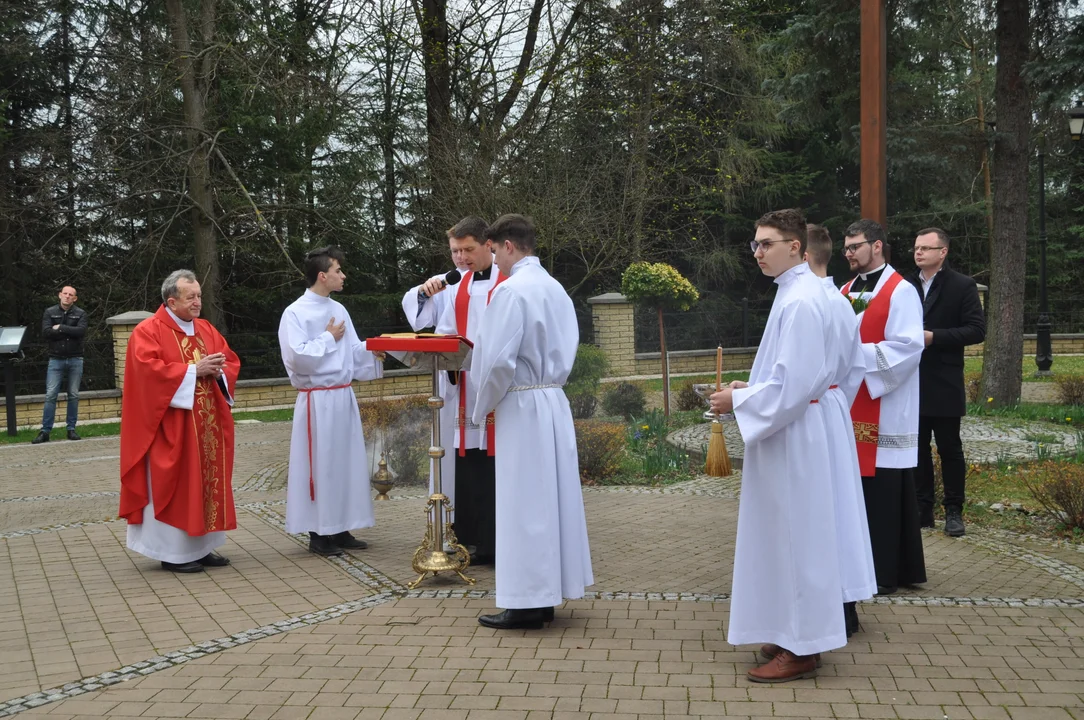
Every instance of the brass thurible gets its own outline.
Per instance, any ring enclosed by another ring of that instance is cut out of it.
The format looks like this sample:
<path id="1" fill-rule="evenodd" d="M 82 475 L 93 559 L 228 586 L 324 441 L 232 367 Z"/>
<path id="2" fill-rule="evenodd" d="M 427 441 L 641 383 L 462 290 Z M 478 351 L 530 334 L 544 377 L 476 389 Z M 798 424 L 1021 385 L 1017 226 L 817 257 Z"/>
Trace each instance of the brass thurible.
<path id="1" fill-rule="evenodd" d="M 378 493 L 375 500 L 380 501 L 389 500 L 388 492 L 394 487 L 394 480 L 388 470 L 384 453 L 382 452 L 381 457 L 378 463 L 378 469 L 371 479 L 371 485 Z"/>
<path id="2" fill-rule="evenodd" d="M 412 567 L 420 576 L 406 586 L 413 590 L 430 573 L 435 575 L 443 571 L 454 571 L 462 580 L 473 586 L 475 580 L 462 573 L 470 564 L 470 554 L 463 545 L 459 544 L 451 526 L 451 514 L 453 509 L 446 495 L 442 493 L 441 474 L 441 461 L 445 453 L 441 443 L 439 414 L 444 402 L 439 393 L 439 355 L 433 354 L 432 396 L 427 400 L 432 413 L 432 443 L 428 453 L 431 459 L 433 482 L 433 492 L 426 503 L 427 526 L 424 538 L 412 557 Z M 452 552 L 445 552 L 445 543 L 452 548 Z"/>

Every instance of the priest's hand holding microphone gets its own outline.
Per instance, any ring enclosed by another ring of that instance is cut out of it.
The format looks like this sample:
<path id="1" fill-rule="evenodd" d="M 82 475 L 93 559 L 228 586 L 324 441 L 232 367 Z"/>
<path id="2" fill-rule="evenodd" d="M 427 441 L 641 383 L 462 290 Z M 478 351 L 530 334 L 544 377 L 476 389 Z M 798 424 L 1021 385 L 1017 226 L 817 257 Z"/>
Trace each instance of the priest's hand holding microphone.
<path id="1" fill-rule="evenodd" d="M 427 298 L 431 297 L 447 288 L 458 283 L 462 277 L 461 273 L 457 270 L 453 270 L 442 276 L 436 276 L 426 281 L 421 287 L 419 292 Z"/>
<path id="2" fill-rule="evenodd" d="M 733 412 L 733 390 L 748 387 L 748 382 L 734 380 L 727 387 L 711 395 L 709 399 L 711 410 L 718 415 Z"/>

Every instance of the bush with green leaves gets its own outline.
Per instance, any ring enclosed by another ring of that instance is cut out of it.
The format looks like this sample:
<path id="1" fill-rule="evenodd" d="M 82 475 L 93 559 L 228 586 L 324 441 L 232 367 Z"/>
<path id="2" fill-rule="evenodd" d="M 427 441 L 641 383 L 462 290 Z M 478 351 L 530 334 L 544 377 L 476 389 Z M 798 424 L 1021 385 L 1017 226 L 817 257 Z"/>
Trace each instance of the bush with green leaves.
<path id="1" fill-rule="evenodd" d="M 577 419 L 585 419 L 593 415 L 598 403 L 598 394 L 601 382 L 608 369 L 608 360 L 604 350 L 593 345 L 579 344 L 573 367 L 564 387 L 564 391 L 569 401 L 573 416 Z"/>
<path id="2" fill-rule="evenodd" d="M 637 262 L 628 266 L 622 277 L 621 291 L 629 301 L 648 308 L 667 311 L 688 311 L 699 299 L 699 294 L 695 287 L 674 268 L 666 263 Z"/>
<path id="3" fill-rule="evenodd" d="M 699 291 L 673 267 L 664 263 L 635 262 L 628 266 L 622 276 L 622 292 L 627 299 L 636 305 L 656 310 L 659 326 L 659 338 L 663 385 L 663 411 L 667 417 L 670 412 L 670 399 L 669 376 L 664 324 L 664 311 L 688 311 L 699 299 Z"/>
<path id="4" fill-rule="evenodd" d="M 612 386 L 605 391 L 602 401 L 604 413 L 608 416 L 615 416 L 630 420 L 644 415 L 646 404 L 645 392 L 637 385 L 627 382 L 621 382 Z"/>

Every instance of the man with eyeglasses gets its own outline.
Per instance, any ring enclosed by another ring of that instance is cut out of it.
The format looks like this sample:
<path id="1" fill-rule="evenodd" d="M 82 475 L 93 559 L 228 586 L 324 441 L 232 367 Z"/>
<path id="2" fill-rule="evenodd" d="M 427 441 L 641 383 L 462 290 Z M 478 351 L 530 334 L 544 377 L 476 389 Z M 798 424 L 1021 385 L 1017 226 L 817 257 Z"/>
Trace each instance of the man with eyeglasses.
<path id="1" fill-rule="evenodd" d="M 907 278 L 918 291 L 923 303 L 925 349 L 922 354 L 920 367 L 919 462 L 917 480 L 917 496 L 921 527 L 934 527 L 934 485 L 931 438 L 936 438 L 937 450 L 941 460 L 945 516 L 944 533 L 952 538 L 966 534 L 962 514 L 964 504 L 966 467 L 960 434 L 961 419 L 966 413 L 966 399 L 964 379 L 964 346 L 983 342 L 985 335 L 985 318 L 974 279 L 949 269 L 946 262 L 950 244 L 948 235 L 941 228 L 927 228 L 919 231 L 915 241 L 914 256 L 917 270 Z"/>
<path id="2" fill-rule="evenodd" d="M 859 318 L 865 376 L 851 409 L 879 594 L 892 594 L 901 585 L 910 586 L 927 582 L 915 489 L 914 470 L 918 463 L 919 365 L 924 346 L 921 301 L 903 277 L 886 262 L 887 237 L 881 224 L 865 218 L 850 225 L 845 233 L 844 254 L 856 276 L 841 289 L 854 303 L 862 302 Z"/>
<path id="3" fill-rule="evenodd" d="M 842 355 L 841 334 L 834 332 L 830 302 L 821 283 L 803 260 L 807 236 L 806 221 L 800 209 L 769 212 L 758 220 L 752 246 L 758 266 L 778 287 L 748 382 L 736 382 L 711 396 L 711 408 L 719 414 L 732 411 L 746 446 L 734 562 L 732 599 L 727 641 L 734 645 L 761 643 L 760 654 L 769 661 L 746 672 L 753 682 L 774 683 L 816 677 L 819 654 L 847 645 L 833 483 L 833 443 L 829 428 L 832 408 L 846 401 L 843 389 L 836 384 L 837 358 Z"/>

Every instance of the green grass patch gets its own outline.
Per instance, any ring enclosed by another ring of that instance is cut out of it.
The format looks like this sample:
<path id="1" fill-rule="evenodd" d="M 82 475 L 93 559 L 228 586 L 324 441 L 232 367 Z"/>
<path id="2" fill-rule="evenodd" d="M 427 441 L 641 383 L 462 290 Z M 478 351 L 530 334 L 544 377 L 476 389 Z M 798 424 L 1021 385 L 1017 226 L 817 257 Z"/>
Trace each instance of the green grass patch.
<path id="1" fill-rule="evenodd" d="M 994 407 L 988 404 L 978 403 L 969 403 L 967 407 L 968 416 L 999 418 L 1015 420 L 1046 422 L 1064 426 L 1068 425 L 1078 427 L 1084 427 L 1084 406 L 1073 406 L 1037 403 L 1022 403 L 1014 406 Z"/>
<path id="2" fill-rule="evenodd" d="M 1055 356 L 1051 369 L 1053 376 L 1041 377 L 1034 377 L 1037 367 L 1035 363 L 1034 355 L 1025 355 L 1022 362 L 1022 376 L 1025 382 L 1037 381 L 1042 382 L 1052 382 L 1059 376 L 1084 376 L 1084 356 L 1071 355 Z M 983 357 L 965 357 L 964 373 L 981 373 L 983 365 Z"/>
<path id="3" fill-rule="evenodd" d="M 273 422 L 290 421 L 293 417 L 293 409 L 278 409 L 280 410 L 240 411 L 233 414 L 235 421 L 248 420 L 256 420 L 260 422 Z M 120 432 L 120 423 L 115 421 L 110 423 L 88 424 L 77 426 L 77 433 L 84 439 L 99 437 L 117 436 Z M 17 435 L 11 436 L 4 432 L 0 436 L 0 444 L 7 444 L 28 443 L 37 436 L 39 429 L 26 429 L 18 431 Z M 66 437 L 66 427 L 54 428 L 50 436 L 50 442 L 61 441 L 67 442 Z"/>
<path id="4" fill-rule="evenodd" d="M 716 379 L 714 373 L 694 376 L 670 377 L 670 384 L 671 392 L 676 392 L 687 382 L 691 380 L 694 384 L 709 383 L 714 383 Z M 647 392 L 662 392 L 663 386 L 661 378 L 648 380 L 630 381 L 640 386 Z M 721 377 L 724 384 L 734 380 L 748 381 L 749 371 L 724 372 Z"/>

